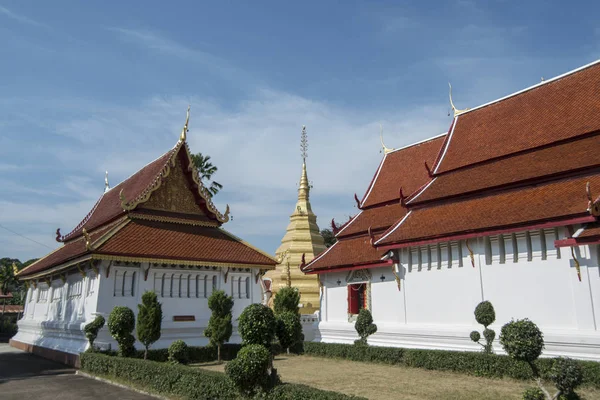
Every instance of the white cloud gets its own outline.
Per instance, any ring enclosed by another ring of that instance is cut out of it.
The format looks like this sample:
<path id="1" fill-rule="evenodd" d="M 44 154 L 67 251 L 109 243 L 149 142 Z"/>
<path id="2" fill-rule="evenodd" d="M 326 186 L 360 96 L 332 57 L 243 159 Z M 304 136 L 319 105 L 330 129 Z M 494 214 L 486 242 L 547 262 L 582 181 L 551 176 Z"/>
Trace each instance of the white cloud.
<path id="1" fill-rule="evenodd" d="M 49 28 L 49 26 L 45 24 L 36 21 L 23 15 L 15 13 L 8 9 L 4 7 L 0 6 L 0 14 L 3 14 L 8 17 L 21 23 L 39 27 L 48 28 Z"/>

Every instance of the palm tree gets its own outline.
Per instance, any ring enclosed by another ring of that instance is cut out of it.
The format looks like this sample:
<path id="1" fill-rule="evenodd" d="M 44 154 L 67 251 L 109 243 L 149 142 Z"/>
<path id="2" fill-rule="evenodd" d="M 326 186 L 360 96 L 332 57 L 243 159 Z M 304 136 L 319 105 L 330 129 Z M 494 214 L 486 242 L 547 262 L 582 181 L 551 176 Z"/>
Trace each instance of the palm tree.
<path id="1" fill-rule="evenodd" d="M 211 181 L 212 177 L 217 171 L 217 167 L 213 165 L 210 161 L 211 156 L 203 156 L 202 153 L 192 154 L 192 161 L 194 165 L 198 170 L 200 177 L 204 184 L 208 187 L 210 197 L 216 195 L 223 186 L 219 183 L 215 181 Z"/>

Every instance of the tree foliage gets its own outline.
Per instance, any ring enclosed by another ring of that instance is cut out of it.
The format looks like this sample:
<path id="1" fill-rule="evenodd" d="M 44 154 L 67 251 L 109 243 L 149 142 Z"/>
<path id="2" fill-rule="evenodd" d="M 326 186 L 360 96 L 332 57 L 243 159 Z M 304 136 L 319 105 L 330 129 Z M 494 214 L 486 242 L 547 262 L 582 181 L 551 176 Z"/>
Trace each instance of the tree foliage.
<path id="1" fill-rule="evenodd" d="M 137 325 L 136 330 L 138 339 L 145 347 L 144 358 L 146 360 L 149 346 L 159 340 L 161 336 L 162 310 L 162 306 L 157 297 L 156 293 L 152 291 L 147 291 L 142 296 L 142 304 L 138 304 L 138 308 Z"/>
<path id="2" fill-rule="evenodd" d="M 209 338 L 210 344 L 217 347 L 217 362 L 221 361 L 221 346 L 230 339 L 232 332 L 232 315 L 231 311 L 235 302 L 232 297 L 226 295 L 224 291 L 218 290 L 212 293 L 208 300 L 208 305 L 212 312 L 207 328 L 204 332 L 205 336 Z"/>
<path id="3" fill-rule="evenodd" d="M 480 343 L 481 335 L 476 331 L 472 331 L 470 335 L 471 340 L 480 344 L 483 348 L 483 352 L 489 354 L 493 353 L 493 341 L 495 338 L 496 334 L 494 330 L 487 327 L 495 321 L 495 311 L 490 301 L 482 301 L 476 307 L 474 313 L 476 321 L 484 326 L 483 336 L 485 339 L 485 344 Z"/>
<path id="4" fill-rule="evenodd" d="M 330 247 L 337 242 L 337 240 L 331 229 L 322 229 L 320 232 L 321 236 L 323 237 L 325 246 L 328 248 Z"/>
<path id="5" fill-rule="evenodd" d="M 276 333 L 276 321 L 273 311 L 268 307 L 261 304 L 251 304 L 243 310 L 239 318 L 238 328 L 243 341 L 242 345 L 258 344 L 262 345 L 269 349 Z"/>
<path id="6" fill-rule="evenodd" d="M 168 359 L 171 363 L 176 364 L 187 364 L 189 360 L 189 348 L 186 343 L 182 340 L 176 340 L 168 347 Z"/>
<path id="7" fill-rule="evenodd" d="M 134 329 L 135 325 L 135 317 L 133 311 L 127 307 L 123 306 L 115 306 L 111 312 L 108 319 L 108 326 L 110 334 L 117 342 L 119 346 L 118 354 L 123 357 L 131 357 L 135 352 L 135 346 L 134 348 L 135 338 L 131 333 Z"/>
<path id="8" fill-rule="evenodd" d="M 226 366 L 225 371 L 227 375 L 238 389 L 245 395 L 253 395 L 256 391 L 261 389 L 265 390 L 269 388 L 270 384 L 269 373 L 268 371 L 271 364 L 271 353 L 262 345 L 256 344 L 252 344 L 242 348 L 235 359 L 229 362 Z"/>
<path id="9" fill-rule="evenodd" d="M 297 313 L 286 311 L 277 316 L 277 336 L 281 345 L 287 352 L 289 355 L 290 348 L 298 343 L 303 341 L 304 337 L 301 324 L 300 315 Z"/>
<path id="10" fill-rule="evenodd" d="M 373 319 L 370 311 L 366 309 L 361 309 L 357 318 L 355 325 L 355 329 L 360 337 L 361 338 L 354 343 L 363 345 L 362 344 L 366 345 L 367 343 L 368 336 L 377 332 L 377 325 L 373 323 Z"/>
<path id="11" fill-rule="evenodd" d="M 286 312 L 299 313 L 300 291 L 295 287 L 282 287 L 276 294 L 274 298 L 273 305 L 274 311 L 276 315 Z"/>
<path id="12" fill-rule="evenodd" d="M 84 328 L 85 335 L 89 342 L 91 351 L 94 351 L 94 342 L 97 337 L 100 330 L 105 324 L 105 319 L 102 315 L 97 315 L 93 321 L 85 325 Z"/>
<path id="13" fill-rule="evenodd" d="M 210 162 L 211 156 L 205 156 L 201 153 L 196 154 L 192 154 L 191 158 L 194 165 L 198 170 L 200 178 L 208 189 L 209 193 L 211 197 L 217 194 L 221 190 L 223 186 L 219 183 L 215 181 L 211 181 L 213 176 L 218 170 L 218 168 Z"/>

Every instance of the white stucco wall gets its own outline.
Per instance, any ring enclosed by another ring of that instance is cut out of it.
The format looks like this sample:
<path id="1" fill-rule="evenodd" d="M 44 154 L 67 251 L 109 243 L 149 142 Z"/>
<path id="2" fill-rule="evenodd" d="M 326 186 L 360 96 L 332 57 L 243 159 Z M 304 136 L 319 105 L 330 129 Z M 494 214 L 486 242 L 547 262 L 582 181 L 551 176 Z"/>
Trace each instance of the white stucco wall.
<path id="1" fill-rule="evenodd" d="M 154 344 L 151 348 L 166 348 L 175 340 L 181 339 L 190 345 L 205 345 L 209 342 L 203 335 L 211 314 L 208 304 L 208 298 L 212 292 L 212 276 L 216 277 L 217 289 L 234 296 L 233 320 L 234 330 L 230 342 L 236 343 L 241 341 L 237 331 L 237 319 L 242 310 L 250 304 L 263 302 L 260 282 L 255 279 L 256 270 L 230 272 L 225 283 L 225 270 L 221 268 L 150 268 L 146 281 L 144 277 L 149 264 L 144 263 L 140 265 L 111 263 L 104 261 L 99 265 L 99 276 L 95 277 L 93 271 L 87 269 L 85 279 L 78 272 L 70 275 L 64 284 L 59 279 L 51 282 L 51 287 L 61 287 L 61 296 L 55 296 L 54 302 L 52 289 L 48 291 L 47 301 L 39 301 L 38 296 L 45 287 L 46 283 L 39 283 L 36 289 L 30 287 L 25 305 L 24 316 L 19 322 L 19 331 L 14 339 L 18 341 L 76 354 L 86 349 L 88 345 L 82 328 L 99 314 L 107 319 L 114 306 L 126 306 L 132 309 L 137 316 L 137 305 L 141 303 L 141 296 L 146 291 L 154 290 L 156 285 L 163 312 L 162 332 L 160 340 Z M 161 278 L 166 274 L 168 283 L 173 275 L 177 278 L 183 275 L 185 284 L 180 296 L 178 284 L 171 295 L 170 286 L 161 294 Z M 106 325 L 101 331 L 95 343 L 102 348 L 116 348 L 116 343 L 109 334 Z M 202 280 L 204 276 L 208 277 L 207 291 L 205 297 L 202 284 L 197 298 L 194 284 L 196 275 Z M 68 286 L 77 284 L 78 280 L 82 288 L 81 295 L 68 297 Z M 123 292 L 122 275 L 132 277 L 135 271 L 135 278 L 131 286 L 129 279 Z M 195 321 L 174 321 L 173 316 L 194 316 Z M 187 276 L 191 277 L 189 297 L 187 291 Z M 246 278 L 248 278 L 248 292 L 246 296 Z M 238 280 L 242 280 L 239 287 L 242 291 L 238 292 Z M 136 341 L 136 347 L 143 348 L 140 343 Z M 106 271 L 110 264 L 110 269 L 107 278 Z"/>
<path id="2" fill-rule="evenodd" d="M 581 267 L 582 282 L 578 280 L 574 262 L 569 248 L 555 249 L 554 241 L 561 232 L 554 230 L 540 230 L 509 235 L 470 239 L 469 244 L 474 253 L 474 268 L 465 241 L 444 244 L 415 248 L 399 251 L 400 261 L 396 266 L 402 283 L 399 291 L 390 267 L 371 268 L 371 311 L 379 331 L 368 340 L 373 345 L 464 350 L 479 350 L 479 346 L 469 340 L 469 333 L 475 329 L 480 331 L 484 328 L 476 323 L 473 312 L 477 304 L 485 299 L 491 301 L 496 311 L 496 321 L 491 327 L 499 336 L 502 325 L 513 319 L 530 318 L 544 331 L 546 345 L 545 356 L 562 355 L 585 359 L 600 360 L 600 280 L 598 246 L 581 246 L 575 252 Z M 316 340 L 327 342 L 351 342 L 357 338 L 353 322 L 349 322 L 347 300 L 347 272 L 321 274 L 325 289 L 321 302 L 322 311 Z M 495 350 L 501 352 L 501 347 L 496 339 Z M 512 251 L 515 243 L 518 251 Z"/>

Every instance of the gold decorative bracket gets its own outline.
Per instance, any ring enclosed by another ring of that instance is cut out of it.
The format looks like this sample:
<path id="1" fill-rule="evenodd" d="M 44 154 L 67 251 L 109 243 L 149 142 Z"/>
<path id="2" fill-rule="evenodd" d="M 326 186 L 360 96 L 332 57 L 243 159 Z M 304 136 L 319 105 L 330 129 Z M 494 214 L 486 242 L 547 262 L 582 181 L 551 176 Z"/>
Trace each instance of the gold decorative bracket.
<path id="1" fill-rule="evenodd" d="M 383 128 L 381 123 L 380 125 L 380 140 L 383 152 L 386 154 L 395 150 L 396 149 L 391 148 L 387 148 L 384 143 L 383 138 Z"/>
<path id="2" fill-rule="evenodd" d="M 83 278 L 87 277 L 86 276 L 86 273 L 84 269 L 83 269 L 79 263 L 77 264 L 76 265 L 77 269 L 82 277 Z"/>
<path id="3" fill-rule="evenodd" d="M 255 275 L 255 283 L 258 283 L 260 279 L 264 276 L 267 270 L 261 269 L 259 269 Z"/>
<path id="4" fill-rule="evenodd" d="M 91 268 L 95 274 L 97 277 L 98 275 L 98 264 L 101 262 L 98 260 L 92 260 L 90 264 L 91 264 Z"/>
<path id="5" fill-rule="evenodd" d="M 448 83 L 449 87 L 449 96 L 450 104 L 453 110 L 454 116 L 455 117 L 471 109 L 468 108 L 464 109 L 457 109 L 454 104 L 453 102 L 452 95 L 452 87 L 450 83 Z"/>
<path id="6" fill-rule="evenodd" d="M 465 244 L 469 252 L 470 257 L 471 261 L 472 267 L 475 268 L 475 264 L 474 255 L 473 251 L 469 244 L 469 240 L 468 238 L 465 242 Z"/>
<path id="7" fill-rule="evenodd" d="M 63 284 L 67 283 L 66 282 L 66 274 L 60 274 L 59 276 Z"/>
<path id="8" fill-rule="evenodd" d="M 91 239 L 89 234 L 85 228 L 83 228 L 82 233 L 84 237 L 86 250 L 91 250 Z"/>
<path id="9" fill-rule="evenodd" d="M 581 275 L 581 271 L 580 264 L 576 256 L 574 247 L 572 245 L 571 247 L 571 251 L 572 257 L 574 261 L 575 266 L 577 273 L 578 279 L 581 283 L 582 280 Z"/>
<path id="10" fill-rule="evenodd" d="M 396 273 L 396 268 L 395 264 L 392 264 L 392 272 L 396 281 L 398 289 L 399 292 L 401 289 L 401 279 L 397 272 Z"/>

